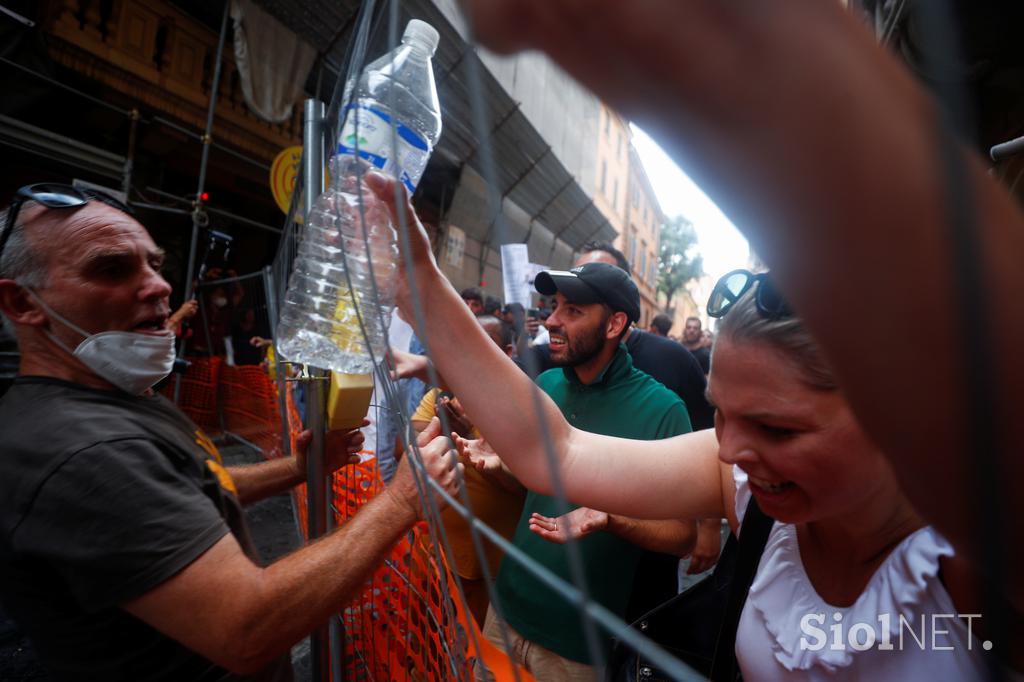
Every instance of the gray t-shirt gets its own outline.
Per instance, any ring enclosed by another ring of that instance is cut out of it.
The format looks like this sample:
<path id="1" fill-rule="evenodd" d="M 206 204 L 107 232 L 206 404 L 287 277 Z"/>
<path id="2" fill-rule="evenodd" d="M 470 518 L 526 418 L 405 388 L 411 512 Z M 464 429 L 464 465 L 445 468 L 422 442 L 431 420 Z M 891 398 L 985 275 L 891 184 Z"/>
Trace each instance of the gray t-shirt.
<path id="1" fill-rule="evenodd" d="M 230 531 L 251 559 L 259 560 L 237 497 L 222 486 L 229 483 L 213 444 L 172 404 L 161 396 L 133 396 L 117 391 L 101 391 L 49 378 L 20 376 L 0 403 L 0 600 L 36 645 L 41 660 L 57 679 L 92 680 L 234 680 L 225 670 L 122 610 L 118 605 L 145 594 L 190 564 Z M 257 679 L 290 679 L 290 665 L 282 658 Z"/>

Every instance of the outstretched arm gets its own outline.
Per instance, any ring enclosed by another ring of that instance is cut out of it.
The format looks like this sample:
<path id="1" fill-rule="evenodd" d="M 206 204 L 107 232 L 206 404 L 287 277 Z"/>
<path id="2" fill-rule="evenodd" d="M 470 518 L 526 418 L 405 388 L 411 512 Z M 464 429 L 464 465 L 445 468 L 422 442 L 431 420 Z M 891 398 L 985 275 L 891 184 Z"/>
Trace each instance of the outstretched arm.
<path id="1" fill-rule="evenodd" d="M 256 464 L 226 467 L 235 487 L 240 502 L 244 505 L 281 493 L 305 481 L 306 473 L 306 452 L 311 439 L 310 431 L 305 431 L 299 437 L 297 450 L 294 457 L 273 458 Z M 325 471 L 330 473 L 345 465 L 359 461 L 358 453 L 364 443 L 364 436 L 360 430 L 356 429 L 348 431 L 332 431 L 327 433 L 326 448 L 327 457 Z M 370 421 L 364 420 L 362 426 L 368 425 Z"/>
<path id="2" fill-rule="evenodd" d="M 484 439 L 466 439 L 453 432 L 453 438 L 465 466 L 474 468 L 492 482 L 513 493 L 520 493 L 524 490 L 523 486 Z"/>
<path id="3" fill-rule="evenodd" d="M 558 517 L 548 517 L 534 513 L 529 520 L 529 529 L 541 537 L 557 544 L 563 544 L 571 539 L 575 540 L 603 530 L 610 532 L 646 550 L 683 557 L 692 551 L 696 538 L 696 524 L 692 521 L 662 520 L 643 520 L 611 514 L 585 507 L 579 507 Z"/>
<path id="4" fill-rule="evenodd" d="M 401 534 L 419 518 L 420 508 L 416 485 L 405 457 L 390 485 L 335 532 L 265 568 L 255 565 L 245 554 L 230 532 L 179 573 L 143 596 L 123 604 L 123 609 L 237 675 L 255 673 L 329 618 L 351 598 Z M 427 472 L 454 495 L 459 477 L 457 459 L 447 438 L 438 437 L 440 428 L 436 420 L 419 439 Z"/>
<path id="5" fill-rule="evenodd" d="M 771 268 L 784 293 L 823 346 L 860 421 L 887 453 L 911 501 L 960 549 L 979 556 L 979 495 L 973 487 L 976 463 L 994 454 L 976 450 L 967 385 L 974 353 L 989 353 L 994 376 L 989 406 L 997 423 L 994 435 L 1001 457 L 997 478 L 1004 488 L 985 492 L 1002 499 L 1008 576 L 1024 571 L 1024 496 L 1012 495 L 1011 484 L 1024 478 L 1024 460 L 1010 450 L 1024 439 L 1024 421 L 1014 415 L 1018 387 L 1024 385 L 1024 320 L 1017 297 L 1024 285 L 1018 254 L 1024 253 L 1024 221 L 1009 195 L 990 177 L 976 155 L 953 145 L 954 160 L 964 169 L 964 182 L 952 189 L 946 176 L 938 107 L 903 67 L 838 3 L 800 0 L 783 3 L 652 0 L 582 2 L 578 0 L 465 0 L 465 5 L 481 40 L 497 50 L 540 49 L 650 133 L 721 206 Z M 981 249 L 977 263 L 983 279 L 982 301 L 964 301 L 952 266 L 971 255 L 957 252 L 950 237 L 954 189 L 971 197 L 970 218 Z M 963 312 L 978 303 L 987 306 L 991 347 L 972 348 Z M 1024 588 L 1015 585 L 1017 606 L 1024 606 Z M 876 333 L 864 333 L 863 320 L 869 318 Z"/>
<path id="6" fill-rule="evenodd" d="M 409 227 L 410 257 L 415 265 L 410 273 L 404 271 L 396 302 L 409 319 L 415 319 L 414 304 L 423 305 L 425 328 L 417 330 L 437 367 L 463 405 L 465 412 L 520 482 L 529 489 L 548 495 L 555 494 L 550 462 L 559 464 L 567 498 L 574 503 L 628 516 L 659 519 L 672 518 L 691 519 L 725 515 L 721 469 L 717 457 L 717 440 L 710 430 L 657 441 L 636 441 L 592 434 L 572 428 L 552 401 L 491 341 L 436 264 L 424 228 L 416 216 L 401 184 L 372 172 L 365 179 L 378 200 L 387 203 L 396 225 L 404 221 Z M 413 289 L 422 295 L 414 302 Z M 500 393 L 501 401 L 492 399 Z"/>
<path id="7" fill-rule="evenodd" d="M 192 299 L 183 303 L 182 306 L 169 316 L 165 323 L 166 328 L 177 332 L 179 325 L 184 321 L 192 318 L 198 311 L 198 301 Z"/>

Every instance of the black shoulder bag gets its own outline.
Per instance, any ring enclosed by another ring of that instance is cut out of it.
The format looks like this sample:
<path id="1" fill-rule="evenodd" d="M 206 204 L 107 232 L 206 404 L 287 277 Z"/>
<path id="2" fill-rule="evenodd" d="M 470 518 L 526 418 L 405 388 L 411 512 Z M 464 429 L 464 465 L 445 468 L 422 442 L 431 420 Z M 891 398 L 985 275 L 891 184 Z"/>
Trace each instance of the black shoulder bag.
<path id="1" fill-rule="evenodd" d="M 752 496 L 745 512 L 740 539 L 731 533 L 712 574 L 637 620 L 632 626 L 677 658 L 716 682 L 733 682 L 740 678 L 735 652 L 735 638 L 741 614 L 769 534 L 774 521 L 761 511 Z M 612 682 L 668 682 L 671 678 L 621 642 L 616 642 L 607 666 L 607 681 Z"/>

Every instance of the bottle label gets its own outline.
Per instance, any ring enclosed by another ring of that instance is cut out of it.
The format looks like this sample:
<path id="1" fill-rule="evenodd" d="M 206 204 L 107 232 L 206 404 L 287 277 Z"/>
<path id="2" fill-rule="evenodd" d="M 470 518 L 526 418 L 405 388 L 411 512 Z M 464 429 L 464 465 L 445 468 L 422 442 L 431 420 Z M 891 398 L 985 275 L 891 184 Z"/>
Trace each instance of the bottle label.
<path id="1" fill-rule="evenodd" d="M 426 140 L 398 120 L 393 130 L 391 114 L 377 106 L 358 101 L 346 107 L 346 116 L 338 147 L 338 154 L 355 154 L 358 145 L 358 156 L 391 175 L 398 178 L 412 195 L 426 167 L 431 150 Z M 393 136 L 397 136 L 397 153 L 392 154 L 391 145 Z"/>

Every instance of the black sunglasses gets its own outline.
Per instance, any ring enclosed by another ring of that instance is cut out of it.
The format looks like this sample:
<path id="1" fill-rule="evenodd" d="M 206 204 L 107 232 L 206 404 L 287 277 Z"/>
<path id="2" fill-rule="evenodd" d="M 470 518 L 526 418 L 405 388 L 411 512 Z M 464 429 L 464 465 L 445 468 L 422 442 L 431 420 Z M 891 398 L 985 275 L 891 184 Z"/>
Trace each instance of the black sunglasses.
<path id="1" fill-rule="evenodd" d="M 761 315 L 768 319 L 779 319 L 792 315 L 790 308 L 773 283 L 767 273 L 752 273 L 746 270 L 740 269 L 726 274 L 717 282 L 710 295 L 707 307 L 707 314 L 712 318 L 722 318 L 741 297 L 756 284 L 755 301 L 756 306 Z"/>
<path id="2" fill-rule="evenodd" d="M 0 258 L 16 223 L 17 216 L 25 203 L 35 202 L 49 209 L 71 209 L 80 208 L 94 199 L 130 215 L 134 212 L 127 206 L 113 197 L 100 191 L 79 189 L 70 185 L 55 183 L 37 183 L 22 187 L 18 191 L 8 210 L 6 222 L 0 238 Z"/>

